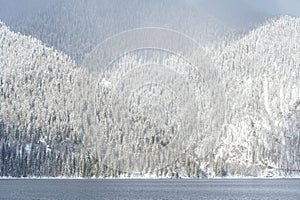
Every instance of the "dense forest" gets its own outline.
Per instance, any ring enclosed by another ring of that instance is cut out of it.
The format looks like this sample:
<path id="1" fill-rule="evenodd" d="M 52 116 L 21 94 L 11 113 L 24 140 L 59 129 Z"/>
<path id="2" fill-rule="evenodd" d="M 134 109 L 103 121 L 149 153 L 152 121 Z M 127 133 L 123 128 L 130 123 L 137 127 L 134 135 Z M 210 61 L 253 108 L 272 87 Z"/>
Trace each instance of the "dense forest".
<path id="1" fill-rule="evenodd" d="M 300 171 L 300 56 L 300 19 L 284 16 L 277 19 L 272 20 L 236 41 L 202 49 L 199 54 L 195 54 L 200 62 L 199 66 L 191 64 L 188 60 L 171 52 L 161 52 L 154 49 L 144 49 L 123 55 L 110 64 L 109 69 L 95 75 L 90 73 L 84 66 L 77 66 L 70 57 L 52 48 L 47 47 L 40 41 L 32 37 L 13 32 L 1 22 L 0 27 L 0 175 L 18 177 L 118 177 L 141 176 L 166 177 L 186 177 L 199 178 L 221 176 L 292 176 Z M 200 63 L 210 57 L 207 66 Z"/>

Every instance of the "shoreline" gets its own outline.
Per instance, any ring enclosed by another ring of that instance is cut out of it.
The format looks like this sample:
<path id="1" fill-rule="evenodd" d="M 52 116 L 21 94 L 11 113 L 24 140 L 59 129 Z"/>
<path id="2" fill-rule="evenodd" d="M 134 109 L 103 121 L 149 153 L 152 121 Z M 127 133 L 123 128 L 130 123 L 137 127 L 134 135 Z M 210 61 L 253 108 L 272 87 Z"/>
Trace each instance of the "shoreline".
<path id="1" fill-rule="evenodd" d="M 265 180 L 294 179 L 299 179 L 300 181 L 300 176 L 296 176 L 292 177 L 293 176 L 279 177 L 249 177 L 251 176 L 245 177 L 237 176 L 223 177 L 203 178 L 195 178 L 183 177 L 179 178 L 163 177 L 104 177 L 88 177 L 90 178 L 84 177 L 14 177 L 8 176 L 10 177 L 0 177 L 0 180 L 256 180 Z"/>

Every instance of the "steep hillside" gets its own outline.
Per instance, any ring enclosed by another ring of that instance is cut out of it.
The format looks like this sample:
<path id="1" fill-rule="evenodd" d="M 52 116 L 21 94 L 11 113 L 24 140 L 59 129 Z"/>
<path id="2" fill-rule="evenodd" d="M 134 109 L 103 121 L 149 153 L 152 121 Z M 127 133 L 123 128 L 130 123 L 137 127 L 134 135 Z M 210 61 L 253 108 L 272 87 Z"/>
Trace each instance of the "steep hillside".
<path id="1" fill-rule="evenodd" d="M 61 170 L 56 171 L 57 162 L 62 162 L 62 159 L 73 158 L 68 156 L 67 152 L 71 152 L 80 151 L 84 149 L 82 129 L 79 128 L 80 124 L 78 124 L 84 111 L 79 112 L 82 107 L 81 98 L 76 95 L 83 96 L 89 90 L 83 90 L 89 83 L 87 74 L 80 69 L 76 69 L 73 61 L 65 55 L 45 46 L 39 40 L 16 33 L 11 32 L 5 25 L 1 24 L 0 30 L 0 116 L 1 167 L 1 175 L 19 176 L 28 174 L 33 175 L 48 175 L 52 176 L 61 175 Z"/>
<path id="2" fill-rule="evenodd" d="M 300 170 L 300 131 L 299 127 L 300 107 L 300 59 L 299 55 L 300 49 L 300 19 L 284 16 L 277 19 L 272 20 L 263 26 L 251 32 L 245 37 L 222 50 L 218 51 L 214 51 L 213 59 L 220 68 L 223 79 L 223 83 L 226 87 L 224 103 L 226 108 L 226 114 L 223 135 L 220 139 L 217 155 L 222 162 L 229 163 L 238 163 L 244 169 L 246 174 L 251 172 L 253 167 L 260 166 L 272 169 L 287 169 Z M 277 173 L 280 171 L 276 170 L 273 173 Z"/>
<path id="3" fill-rule="evenodd" d="M 96 77 L 75 66 L 74 62 L 67 56 L 42 44 L 39 40 L 10 31 L 4 24 L 0 25 L 0 176 L 68 176 L 77 177 L 138 176 L 151 175 L 155 177 L 206 177 L 236 175 L 250 176 L 271 175 L 289 175 L 300 172 L 300 130 L 299 126 L 300 114 L 300 19 L 284 16 L 270 21 L 243 38 L 220 50 L 211 50 L 211 57 L 217 67 L 218 73 L 213 69 L 202 69 L 169 52 L 159 57 L 148 49 L 128 53 L 115 60 L 108 70 Z M 198 55 L 200 60 L 208 55 Z"/>

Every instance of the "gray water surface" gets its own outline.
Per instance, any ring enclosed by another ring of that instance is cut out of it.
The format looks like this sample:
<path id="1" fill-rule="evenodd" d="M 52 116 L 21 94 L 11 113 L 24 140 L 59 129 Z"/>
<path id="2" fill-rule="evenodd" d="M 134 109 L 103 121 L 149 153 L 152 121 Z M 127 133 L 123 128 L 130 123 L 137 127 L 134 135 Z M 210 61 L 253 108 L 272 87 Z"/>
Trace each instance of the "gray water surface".
<path id="1" fill-rule="evenodd" d="M 52 199 L 123 199 L 133 200 L 140 199 L 222 199 L 226 200 L 243 199 L 300 199 L 300 179 L 228 179 L 206 180 L 169 180 L 165 179 L 151 180 L 132 179 L 128 180 L 106 179 L 83 179 L 79 180 L 65 179 L 2 179 L 0 182 L 0 199 L 41 199 L 45 200 Z"/>

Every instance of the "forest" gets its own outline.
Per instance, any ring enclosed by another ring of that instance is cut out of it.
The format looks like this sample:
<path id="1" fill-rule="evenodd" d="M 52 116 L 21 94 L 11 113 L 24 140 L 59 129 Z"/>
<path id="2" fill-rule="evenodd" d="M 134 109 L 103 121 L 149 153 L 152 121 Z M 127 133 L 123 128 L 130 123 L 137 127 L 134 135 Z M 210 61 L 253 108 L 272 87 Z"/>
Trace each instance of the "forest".
<path id="1" fill-rule="evenodd" d="M 192 51 L 183 56 L 170 51 L 152 48 L 140 49 L 123 54 L 95 73 L 90 71 L 86 61 L 83 54 L 93 48 L 83 49 L 78 48 L 78 54 L 70 56 L 60 51 L 46 45 L 36 38 L 12 31 L 4 23 L 0 24 L 0 176 L 15 177 L 94 177 L 98 178 L 113 177 L 179 177 L 202 178 L 234 176 L 299 176 L 300 167 L 300 18 L 282 16 L 271 20 L 240 37 L 215 45 L 205 45 L 197 52 Z M 101 66 L 101 57 L 94 61 Z M 114 45 L 106 51 L 114 51 Z"/>

